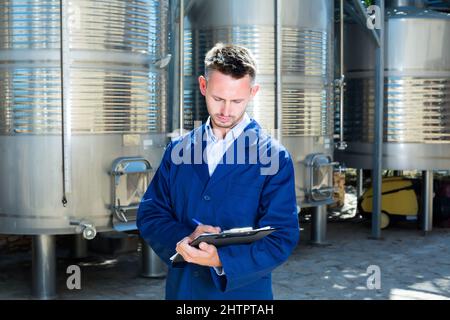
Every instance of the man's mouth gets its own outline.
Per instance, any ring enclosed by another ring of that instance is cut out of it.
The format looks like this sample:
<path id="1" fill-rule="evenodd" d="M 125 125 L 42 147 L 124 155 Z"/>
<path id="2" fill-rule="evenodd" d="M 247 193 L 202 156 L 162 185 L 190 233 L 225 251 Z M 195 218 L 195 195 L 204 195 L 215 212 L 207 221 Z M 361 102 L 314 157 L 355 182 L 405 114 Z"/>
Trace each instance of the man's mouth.
<path id="1" fill-rule="evenodd" d="M 231 120 L 231 117 L 219 116 L 217 116 L 217 119 L 221 122 L 227 122 Z"/>

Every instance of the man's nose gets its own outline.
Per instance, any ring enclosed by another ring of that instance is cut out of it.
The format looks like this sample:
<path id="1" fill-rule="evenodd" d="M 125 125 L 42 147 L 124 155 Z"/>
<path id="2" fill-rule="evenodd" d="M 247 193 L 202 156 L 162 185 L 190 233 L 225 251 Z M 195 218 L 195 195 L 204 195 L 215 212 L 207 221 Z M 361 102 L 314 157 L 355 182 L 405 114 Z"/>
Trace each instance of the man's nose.
<path id="1" fill-rule="evenodd" d="M 230 111 L 231 111 L 231 101 L 224 101 L 224 103 L 223 103 L 221 111 L 222 115 L 227 116 L 228 116 Z"/>

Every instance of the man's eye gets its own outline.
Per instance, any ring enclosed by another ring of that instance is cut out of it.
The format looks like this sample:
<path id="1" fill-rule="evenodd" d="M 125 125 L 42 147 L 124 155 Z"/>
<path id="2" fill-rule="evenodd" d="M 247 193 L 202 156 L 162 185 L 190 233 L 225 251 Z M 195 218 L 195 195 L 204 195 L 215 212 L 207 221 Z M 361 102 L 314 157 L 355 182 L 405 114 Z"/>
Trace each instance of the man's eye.
<path id="1" fill-rule="evenodd" d="M 233 101 L 234 103 L 238 104 L 242 102 L 244 100 L 237 100 Z"/>
<path id="2" fill-rule="evenodd" d="M 215 101 L 222 101 L 222 99 L 218 98 L 214 98 Z"/>

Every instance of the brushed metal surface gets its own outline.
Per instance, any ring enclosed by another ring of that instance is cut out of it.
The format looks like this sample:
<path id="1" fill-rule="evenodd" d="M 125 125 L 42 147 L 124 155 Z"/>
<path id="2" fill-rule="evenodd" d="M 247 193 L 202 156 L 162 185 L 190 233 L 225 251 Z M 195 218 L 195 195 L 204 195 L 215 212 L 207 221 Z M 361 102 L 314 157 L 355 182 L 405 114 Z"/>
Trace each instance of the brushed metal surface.
<path id="1" fill-rule="evenodd" d="M 111 178 L 109 174 L 113 161 L 120 157 L 139 156 L 149 160 L 153 168 L 158 167 L 167 140 L 167 70 L 155 68 L 154 63 L 167 55 L 169 23 L 167 15 L 169 0 L 119 0 L 103 1 L 81 0 L 64 2 L 64 16 L 68 16 L 68 44 L 64 62 L 66 95 L 65 132 L 70 138 L 65 140 L 64 153 L 65 165 L 71 167 L 63 182 L 62 171 L 63 163 L 61 97 L 60 0 L 5 0 L 0 7 L 0 155 L 0 233 L 21 234 L 67 234 L 75 232 L 75 226 L 69 224 L 71 220 L 89 220 L 100 232 L 112 229 Z M 67 185 L 67 206 L 62 206 L 63 187 Z"/>
<path id="2" fill-rule="evenodd" d="M 0 152 L 2 159 L 0 166 L 0 233 L 11 234 L 68 234 L 74 232 L 75 227 L 69 225 L 71 220 L 89 219 L 96 227 L 98 232 L 111 230 L 112 217 L 110 207 L 112 203 L 111 194 L 111 178 L 109 174 L 113 160 L 125 155 L 142 156 L 149 160 L 154 168 L 158 167 L 167 140 L 164 134 L 156 135 L 140 135 L 141 140 L 138 146 L 123 146 L 123 134 L 110 134 L 108 135 L 79 135 L 73 137 L 71 158 L 72 168 L 72 191 L 68 196 L 68 205 L 64 208 L 61 203 L 61 191 L 62 187 L 61 172 L 61 142 L 60 137 L 38 135 L 0 136 Z"/>
<path id="3" fill-rule="evenodd" d="M 189 12 L 187 27 L 185 34 L 185 66 L 184 70 L 186 79 L 185 96 L 185 124 L 191 128 L 194 120 L 204 121 L 208 116 L 203 98 L 199 92 L 196 77 L 204 73 L 203 60 L 207 51 L 218 42 L 239 44 L 249 48 L 255 57 L 258 68 L 257 82 L 261 85 L 261 89 L 248 109 L 249 114 L 253 117 L 266 129 L 274 129 L 276 116 L 275 103 L 275 52 L 274 1 L 239 1 L 230 0 L 218 2 L 198 1 Z M 333 5 L 328 1 L 284 1 L 282 16 L 282 108 L 282 136 L 305 136 L 328 135 L 332 134 L 332 108 L 333 56 L 331 42 L 333 30 Z"/>
<path id="4" fill-rule="evenodd" d="M 167 73 L 153 68 L 153 63 L 167 54 L 167 11 L 168 1 L 126 1 L 122 0 L 104 1 L 81 0 L 68 2 L 70 61 L 64 62 L 70 65 L 70 81 L 71 129 L 73 133 L 146 132 L 161 132 L 167 130 L 167 84 Z M 25 1 L 6 1 L 0 8 L 0 111 L 0 135 L 60 133 L 61 129 L 60 37 L 59 1 L 53 0 Z"/>
<path id="5" fill-rule="evenodd" d="M 450 36 L 450 15 L 412 7 L 406 8 L 402 7 L 389 9 L 386 16 L 385 60 L 386 64 L 385 75 L 384 142 L 383 167 L 391 169 L 448 169 L 450 165 Z M 357 25 L 347 25 L 345 31 L 350 42 L 347 43 L 346 70 L 347 85 L 345 95 L 347 110 L 344 122 L 344 134 L 349 147 L 344 153 L 336 150 L 336 157 L 352 167 L 371 168 L 371 146 L 373 139 L 374 84 L 373 77 L 374 45 Z"/>
<path id="6" fill-rule="evenodd" d="M 282 115 L 281 124 L 282 142 L 287 148 L 295 160 L 296 187 L 298 202 L 301 206 L 310 206 L 305 201 L 305 181 L 306 177 L 304 161 L 307 155 L 314 153 L 332 154 L 333 114 L 333 78 L 334 58 L 332 42 L 334 35 L 334 1 L 300 0 L 282 1 L 281 24 L 282 55 L 281 60 Z M 248 0 L 244 1 L 232 0 L 216 1 L 196 0 L 189 10 L 185 24 L 185 48 L 184 71 L 185 78 L 184 97 L 184 128 L 192 128 L 195 121 L 205 121 L 208 116 L 204 100 L 198 89 L 197 77 L 204 73 L 204 57 L 207 51 L 218 42 L 238 44 L 249 48 L 255 57 L 258 69 L 257 81 L 262 87 L 246 111 L 269 132 L 276 128 L 277 113 L 276 106 L 276 69 L 275 1 L 267 0 Z"/>

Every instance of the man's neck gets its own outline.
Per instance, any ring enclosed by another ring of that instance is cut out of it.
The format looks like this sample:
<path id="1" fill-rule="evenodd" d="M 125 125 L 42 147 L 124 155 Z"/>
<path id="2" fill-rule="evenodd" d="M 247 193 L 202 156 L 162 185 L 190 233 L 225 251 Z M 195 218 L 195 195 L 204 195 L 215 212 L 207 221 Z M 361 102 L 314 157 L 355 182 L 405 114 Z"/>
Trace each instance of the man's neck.
<path id="1" fill-rule="evenodd" d="M 245 114 L 243 114 L 239 120 L 234 125 L 234 126 L 228 128 L 224 128 L 218 127 L 214 125 L 213 121 L 210 121 L 211 127 L 213 132 L 217 139 L 221 140 L 225 138 L 225 137 L 230 131 L 244 120 L 244 118 Z"/>
<path id="2" fill-rule="evenodd" d="M 211 123 L 212 130 L 217 139 L 221 140 L 225 138 L 226 134 L 233 128 L 225 128 L 215 127 L 213 123 Z"/>

